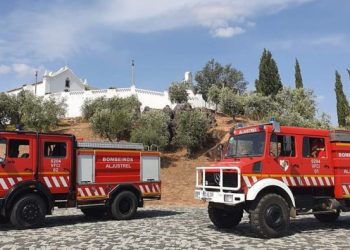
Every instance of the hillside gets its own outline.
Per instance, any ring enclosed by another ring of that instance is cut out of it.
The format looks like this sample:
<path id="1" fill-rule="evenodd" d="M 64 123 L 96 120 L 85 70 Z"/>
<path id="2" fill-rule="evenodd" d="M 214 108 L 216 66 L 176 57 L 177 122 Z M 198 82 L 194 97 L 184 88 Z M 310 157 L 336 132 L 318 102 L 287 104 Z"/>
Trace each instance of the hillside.
<path id="1" fill-rule="evenodd" d="M 208 165 L 212 161 L 210 156 L 212 151 L 216 144 L 223 143 L 228 140 L 228 130 L 237 122 L 253 123 L 238 117 L 234 122 L 232 118 L 219 114 L 216 117 L 216 126 L 208 131 L 209 135 L 214 138 L 214 142 L 209 145 L 198 153 L 193 159 L 188 159 L 186 156 L 186 150 L 182 149 L 175 152 L 168 152 L 162 153 L 161 157 L 162 165 L 161 169 L 162 189 L 162 201 L 153 201 L 148 204 L 157 205 L 162 205 L 167 206 L 174 205 L 179 206 L 184 205 L 201 206 L 205 203 L 194 200 L 195 174 L 195 167 Z M 94 135 L 88 123 L 86 122 L 65 121 L 63 126 L 61 126 L 56 130 L 63 133 L 69 133 L 74 134 L 77 138 L 81 138 L 85 140 L 102 140 Z"/>

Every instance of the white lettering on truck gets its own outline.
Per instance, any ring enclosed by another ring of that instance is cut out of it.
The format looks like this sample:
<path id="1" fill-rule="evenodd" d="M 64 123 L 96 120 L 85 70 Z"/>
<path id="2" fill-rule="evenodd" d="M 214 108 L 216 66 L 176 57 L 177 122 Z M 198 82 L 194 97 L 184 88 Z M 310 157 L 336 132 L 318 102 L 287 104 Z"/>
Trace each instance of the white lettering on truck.
<path id="1" fill-rule="evenodd" d="M 345 152 L 341 153 L 342 152 L 338 153 L 338 157 L 343 158 L 349 158 L 350 157 L 350 153 L 343 153 Z"/>
<path id="2" fill-rule="evenodd" d="M 133 158 L 131 157 L 103 157 L 102 160 L 104 162 L 133 162 Z"/>
<path id="3" fill-rule="evenodd" d="M 130 169 L 131 167 L 131 165 L 129 164 L 106 164 L 106 168 L 113 169 Z"/>

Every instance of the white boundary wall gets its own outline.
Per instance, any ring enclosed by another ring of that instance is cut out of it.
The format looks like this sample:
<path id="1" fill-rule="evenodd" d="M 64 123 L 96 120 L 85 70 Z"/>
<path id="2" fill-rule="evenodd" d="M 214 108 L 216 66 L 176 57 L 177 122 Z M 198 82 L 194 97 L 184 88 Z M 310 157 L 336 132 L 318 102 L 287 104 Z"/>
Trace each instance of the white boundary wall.
<path id="1" fill-rule="evenodd" d="M 147 106 L 153 109 L 163 109 L 167 104 L 173 109 L 175 105 L 170 102 L 169 96 L 167 91 L 162 92 L 139 89 L 133 86 L 130 88 L 104 89 L 79 91 L 63 92 L 45 95 L 45 98 L 53 97 L 58 100 L 64 99 L 67 105 L 67 109 L 66 116 L 68 118 L 81 117 L 82 115 L 81 108 L 85 100 L 91 100 L 95 99 L 99 97 L 107 97 L 105 98 L 118 97 L 123 98 L 135 95 L 141 103 L 141 108 L 142 110 Z M 188 89 L 189 98 L 189 102 L 192 107 L 208 107 L 208 104 L 206 104 L 201 95 L 194 95 L 192 91 Z"/>

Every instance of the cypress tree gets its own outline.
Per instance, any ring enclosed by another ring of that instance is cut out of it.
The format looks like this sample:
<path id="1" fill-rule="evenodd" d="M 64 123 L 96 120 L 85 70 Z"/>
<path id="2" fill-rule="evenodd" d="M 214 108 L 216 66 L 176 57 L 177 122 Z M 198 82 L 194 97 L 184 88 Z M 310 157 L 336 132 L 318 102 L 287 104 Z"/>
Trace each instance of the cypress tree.
<path id="1" fill-rule="evenodd" d="M 276 63 L 272 56 L 271 52 L 265 49 L 264 49 L 263 53 L 261 57 L 259 68 L 259 77 L 260 78 L 255 81 L 256 91 L 259 93 L 263 94 L 264 96 L 273 95 L 273 96 L 277 94 L 279 90 L 281 90 L 283 87 L 278 70 L 277 64 Z"/>
<path id="2" fill-rule="evenodd" d="M 303 84 L 301 72 L 300 66 L 298 61 L 296 58 L 295 67 L 295 87 L 298 88 L 303 88 Z"/>
<path id="3" fill-rule="evenodd" d="M 349 114 L 349 104 L 347 99 L 343 90 L 343 86 L 340 75 L 337 70 L 335 73 L 336 78 L 335 79 L 335 89 L 337 104 L 337 108 L 338 124 L 341 128 L 342 127 L 346 126 L 346 118 Z"/>

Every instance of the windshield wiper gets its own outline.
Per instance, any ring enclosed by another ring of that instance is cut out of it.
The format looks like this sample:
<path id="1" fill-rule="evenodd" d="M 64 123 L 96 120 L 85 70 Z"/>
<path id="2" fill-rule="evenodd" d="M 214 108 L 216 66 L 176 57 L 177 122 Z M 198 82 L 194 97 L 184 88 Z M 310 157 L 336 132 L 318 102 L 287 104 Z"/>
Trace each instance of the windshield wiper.
<path id="1" fill-rule="evenodd" d="M 247 153 L 243 154 L 241 154 L 237 157 L 253 157 L 254 155 Z"/>

